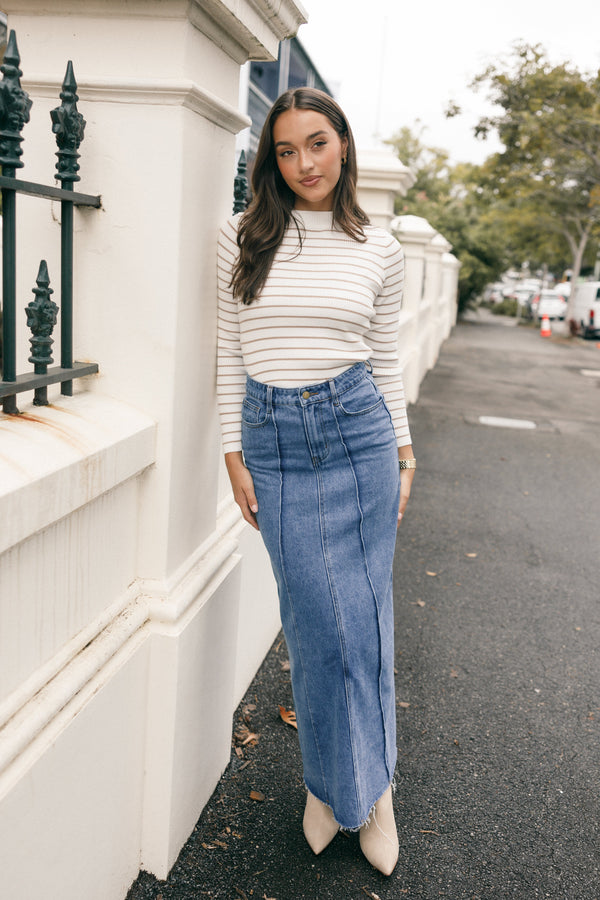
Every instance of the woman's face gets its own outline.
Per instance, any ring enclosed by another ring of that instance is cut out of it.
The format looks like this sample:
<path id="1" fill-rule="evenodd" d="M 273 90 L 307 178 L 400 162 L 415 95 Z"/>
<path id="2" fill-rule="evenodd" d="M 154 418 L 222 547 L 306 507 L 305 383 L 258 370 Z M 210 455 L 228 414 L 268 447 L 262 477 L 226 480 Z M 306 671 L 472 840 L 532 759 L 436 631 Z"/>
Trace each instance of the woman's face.
<path id="1" fill-rule="evenodd" d="M 296 196 L 295 208 L 299 210 L 325 211 L 333 209 L 334 191 L 341 175 L 342 158 L 346 156 L 348 142 L 346 138 L 341 139 L 327 117 L 315 111 L 294 108 L 280 114 L 273 125 L 273 140 L 278 167 L 283 179 Z"/>

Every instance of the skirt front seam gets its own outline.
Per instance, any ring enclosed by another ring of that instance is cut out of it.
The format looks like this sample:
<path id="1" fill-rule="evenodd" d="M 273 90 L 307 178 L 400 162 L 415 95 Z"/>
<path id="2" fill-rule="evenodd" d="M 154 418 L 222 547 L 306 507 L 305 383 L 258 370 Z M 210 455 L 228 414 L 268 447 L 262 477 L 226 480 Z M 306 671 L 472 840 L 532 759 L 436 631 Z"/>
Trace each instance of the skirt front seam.
<path id="1" fill-rule="evenodd" d="M 301 649 L 301 643 L 292 603 L 289 603 L 290 614 L 294 629 L 296 644 L 298 648 L 298 658 L 302 671 L 302 675 L 307 702 L 307 707 L 309 714 L 314 742 L 319 762 L 319 766 L 321 773 L 322 783 L 326 792 L 326 781 L 319 742 L 318 734 L 310 702 L 310 692 L 308 688 L 305 663 Z M 282 537 L 283 531 L 281 519 L 283 508 L 283 472 L 277 425 L 274 418 L 273 423 L 275 435 L 275 443 L 277 451 L 279 482 L 279 540 L 278 544 L 279 560 L 279 565 L 281 576 L 287 595 L 291 597 L 286 575 L 286 570 L 282 545 Z M 282 598 L 280 594 L 280 603 Z"/>
<path id="2" fill-rule="evenodd" d="M 380 603 L 370 574 L 368 556 L 366 548 L 363 529 L 364 519 L 360 495 L 360 488 L 350 453 L 339 427 L 336 415 L 336 422 L 341 443 L 344 449 L 353 476 L 356 493 L 356 500 L 360 515 L 359 530 L 365 570 L 370 587 L 375 608 L 377 621 L 379 670 L 378 689 L 380 713 L 385 745 L 385 753 L 386 765 L 390 782 L 394 773 L 389 771 L 388 761 L 388 732 L 382 695 L 382 678 L 383 660 L 381 626 Z"/>
<path id="3" fill-rule="evenodd" d="M 319 497 L 320 529 L 322 550 L 326 568 L 331 599 L 337 626 L 337 634 L 341 652 L 347 715 L 349 726 L 349 738 L 353 763 L 352 767 L 355 793 L 359 809 L 361 805 L 360 789 L 356 775 L 356 761 L 357 757 L 352 725 L 353 719 L 352 706 L 348 684 L 349 672 L 347 649 L 340 617 L 340 612 L 338 606 L 338 600 L 333 582 L 327 542 L 326 518 L 323 509 L 323 493 L 321 479 L 321 473 L 317 470 Z"/>

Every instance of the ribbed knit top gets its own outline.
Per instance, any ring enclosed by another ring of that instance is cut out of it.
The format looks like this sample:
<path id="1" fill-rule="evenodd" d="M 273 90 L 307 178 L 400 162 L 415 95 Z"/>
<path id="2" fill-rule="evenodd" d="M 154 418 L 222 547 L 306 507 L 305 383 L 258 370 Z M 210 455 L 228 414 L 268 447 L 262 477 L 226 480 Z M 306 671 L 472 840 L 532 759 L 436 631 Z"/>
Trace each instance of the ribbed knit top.
<path id="1" fill-rule="evenodd" d="M 365 227 L 366 243 L 358 242 L 333 226 L 332 212 L 293 211 L 302 235 L 301 247 L 295 222 L 290 222 L 259 298 L 248 306 L 234 299 L 229 285 L 238 250 L 236 239 L 239 216 L 230 218 L 220 233 L 218 244 L 218 371 L 217 388 L 224 452 L 241 450 L 241 407 L 245 392 L 246 374 L 258 382 L 286 388 L 306 386 L 332 379 L 359 361 L 371 360 L 373 375 L 391 413 L 399 447 L 411 443 L 398 349 L 398 325 L 404 278 L 404 259 L 401 245 L 385 230 L 371 226 Z"/>

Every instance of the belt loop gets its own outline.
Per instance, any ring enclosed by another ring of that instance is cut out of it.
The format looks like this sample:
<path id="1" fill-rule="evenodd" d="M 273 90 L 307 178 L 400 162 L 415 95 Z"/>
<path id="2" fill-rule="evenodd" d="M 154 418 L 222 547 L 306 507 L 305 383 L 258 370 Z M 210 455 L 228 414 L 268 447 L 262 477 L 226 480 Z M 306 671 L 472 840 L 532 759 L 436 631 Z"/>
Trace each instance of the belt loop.
<path id="1" fill-rule="evenodd" d="M 268 384 L 267 389 L 267 415 L 271 415 L 272 411 L 272 402 L 273 386 Z"/>
<path id="2" fill-rule="evenodd" d="M 369 359 L 365 360 L 365 366 L 371 375 L 373 371 L 373 367 L 371 362 Z"/>
<path id="3" fill-rule="evenodd" d="M 335 406 L 339 405 L 339 402 L 335 383 L 335 379 L 330 379 L 328 383 L 330 388 L 331 394 L 332 399 Z"/>

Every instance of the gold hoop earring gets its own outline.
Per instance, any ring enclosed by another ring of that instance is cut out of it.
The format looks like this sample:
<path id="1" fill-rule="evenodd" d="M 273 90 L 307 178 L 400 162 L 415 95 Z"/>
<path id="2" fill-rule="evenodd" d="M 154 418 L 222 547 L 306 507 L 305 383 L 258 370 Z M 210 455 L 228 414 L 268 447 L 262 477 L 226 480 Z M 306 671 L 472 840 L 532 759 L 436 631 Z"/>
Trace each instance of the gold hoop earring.
<path id="1" fill-rule="evenodd" d="M 341 164 L 342 166 L 346 165 L 347 159 L 347 158 L 345 155 L 341 160 Z"/>

